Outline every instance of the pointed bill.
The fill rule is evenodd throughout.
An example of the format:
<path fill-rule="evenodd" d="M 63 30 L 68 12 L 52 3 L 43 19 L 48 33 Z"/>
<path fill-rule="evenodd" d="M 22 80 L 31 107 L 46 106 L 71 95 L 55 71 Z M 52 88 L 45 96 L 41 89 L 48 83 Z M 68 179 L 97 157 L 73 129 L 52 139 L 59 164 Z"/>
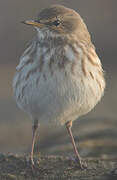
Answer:
<path fill-rule="evenodd" d="M 30 25 L 38 27 L 43 27 L 44 25 L 44 24 L 37 22 L 33 20 L 25 20 L 27 21 L 23 21 L 21 22 L 27 25 Z"/>

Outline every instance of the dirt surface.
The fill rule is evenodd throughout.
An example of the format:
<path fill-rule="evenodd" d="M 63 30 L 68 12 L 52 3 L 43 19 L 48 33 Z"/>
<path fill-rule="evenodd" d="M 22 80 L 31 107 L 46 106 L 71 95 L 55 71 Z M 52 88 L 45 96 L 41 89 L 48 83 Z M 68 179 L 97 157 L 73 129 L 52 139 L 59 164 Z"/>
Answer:
<path fill-rule="evenodd" d="M 26 180 L 24 179 L 31 180 L 81 180 L 116 180 L 117 178 L 117 171 L 112 172 L 114 171 L 113 170 L 116 166 L 117 159 L 113 158 L 109 159 L 104 158 L 106 159 L 90 158 L 86 159 L 86 162 L 88 166 L 88 168 L 84 170 L 81 170 L 78 165 L 73 159 L 69 159 L 68 157 L 58 156 L 48 156 L 36 155 L 34 159 L 35 161 L 35 167 L 32 171 L 31 165 L 30 167 L 29 157 L 26 155 L 22 155 L 4 154 L 0 154 L 0 180 Z"/>

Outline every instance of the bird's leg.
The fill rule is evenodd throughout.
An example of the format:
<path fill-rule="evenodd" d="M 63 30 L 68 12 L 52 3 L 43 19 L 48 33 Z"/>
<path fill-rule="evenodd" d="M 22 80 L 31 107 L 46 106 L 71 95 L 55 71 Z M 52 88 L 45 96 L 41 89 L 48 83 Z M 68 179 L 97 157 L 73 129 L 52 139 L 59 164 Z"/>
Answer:
<path fill-rule="evenodd" d="M 30 157 L 32 166 L 34 166 L 34 162 L 33 157 L 34 147 L 36 138 L 38 127 L 38 120 L 36 120 L 38 119 L 34 120 L 34 125 L 32 127 L 32 145 Z"/>
<path fill-rule="evenodd" d="M 76 161 L 77 159 L 79 163 L 81 169 L 84 169 L 84 165 L 82 163 L 80 155 L 76 147 L 75 141 L 71 130 L 72 125 L 72 121 L 70 121 L 66 123 L 66 127 L 69 134 L 71 138 L 72 143 L 76 157 Z"/>

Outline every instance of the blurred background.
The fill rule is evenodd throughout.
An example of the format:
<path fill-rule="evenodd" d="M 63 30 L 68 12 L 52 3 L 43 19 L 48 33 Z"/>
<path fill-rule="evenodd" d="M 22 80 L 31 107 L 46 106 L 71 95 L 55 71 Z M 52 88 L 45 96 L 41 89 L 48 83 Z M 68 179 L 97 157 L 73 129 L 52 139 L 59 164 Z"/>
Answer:
<path fill-rule="evenodd" d="M 20 23 L 21 21 L 35 18 L 39 11 L 43 8 L 47 7 L 51 4 L 61 4 L 74 9 L 82 16 L 92 36 L 92 40 L 96 47 L 98 55 L 101 59 L 104 68 L 107 85 L 105 92 L 105 95 L 100 103 L 87 115 L 74 122 L 72 130 L 76 141 L 79 145 L 80 153 L 83 157 L 87 156 L 106 156 L 117 155 L 117 1 L 101 0 L 90 1 L 80 0 L 47 0 L 43 1 L 39 0 L 22 0 L 18 1 L 14 0 L 0 0 L 0 72 L 0 152 L 7 152 L 20 153 L 29 152 L 30 150 L 32 131 L 32 123 L 29 117 L 18 108 L 13 98 L 12 89 L 12 81 L 15 71 L 15 67 L 19 62 L 19 58 L 23 51 L 26 44 L 36 33 L 33 29 Z M 41 153 L 50 154 L 72 154 L 72 146 L 65 127 L 60 127 L 53 125 L 40 122 L 40 126 L 37 144 L 37 148 Z"/>

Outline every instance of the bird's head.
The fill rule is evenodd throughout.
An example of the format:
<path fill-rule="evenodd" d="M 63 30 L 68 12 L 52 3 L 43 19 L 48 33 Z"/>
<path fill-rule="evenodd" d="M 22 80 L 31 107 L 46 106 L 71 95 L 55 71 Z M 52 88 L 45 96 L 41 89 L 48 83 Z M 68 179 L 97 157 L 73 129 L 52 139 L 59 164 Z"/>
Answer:
<path fill-rule="evenodd" d="M 77 12 L 69 8 L 63 7 L 65 6 L 58 5 L 54 5 L 47 8 L 43 9 L 39 14 L 36 20 L 30 20 L 24 21 L 24 23 L 30 25 L 34 26 L 37 30 L 39 33 L 41 30 L 42 34 L 44 32 L 49 32 L 50 34 L 59 35 L 64 35 L 75 34 L 80 37 L 80 35 L 83 39 L 83 36 L 87 38 L 87 37 L 90 38 L 89 35 L 87 28 L 83 20 Z"/>

